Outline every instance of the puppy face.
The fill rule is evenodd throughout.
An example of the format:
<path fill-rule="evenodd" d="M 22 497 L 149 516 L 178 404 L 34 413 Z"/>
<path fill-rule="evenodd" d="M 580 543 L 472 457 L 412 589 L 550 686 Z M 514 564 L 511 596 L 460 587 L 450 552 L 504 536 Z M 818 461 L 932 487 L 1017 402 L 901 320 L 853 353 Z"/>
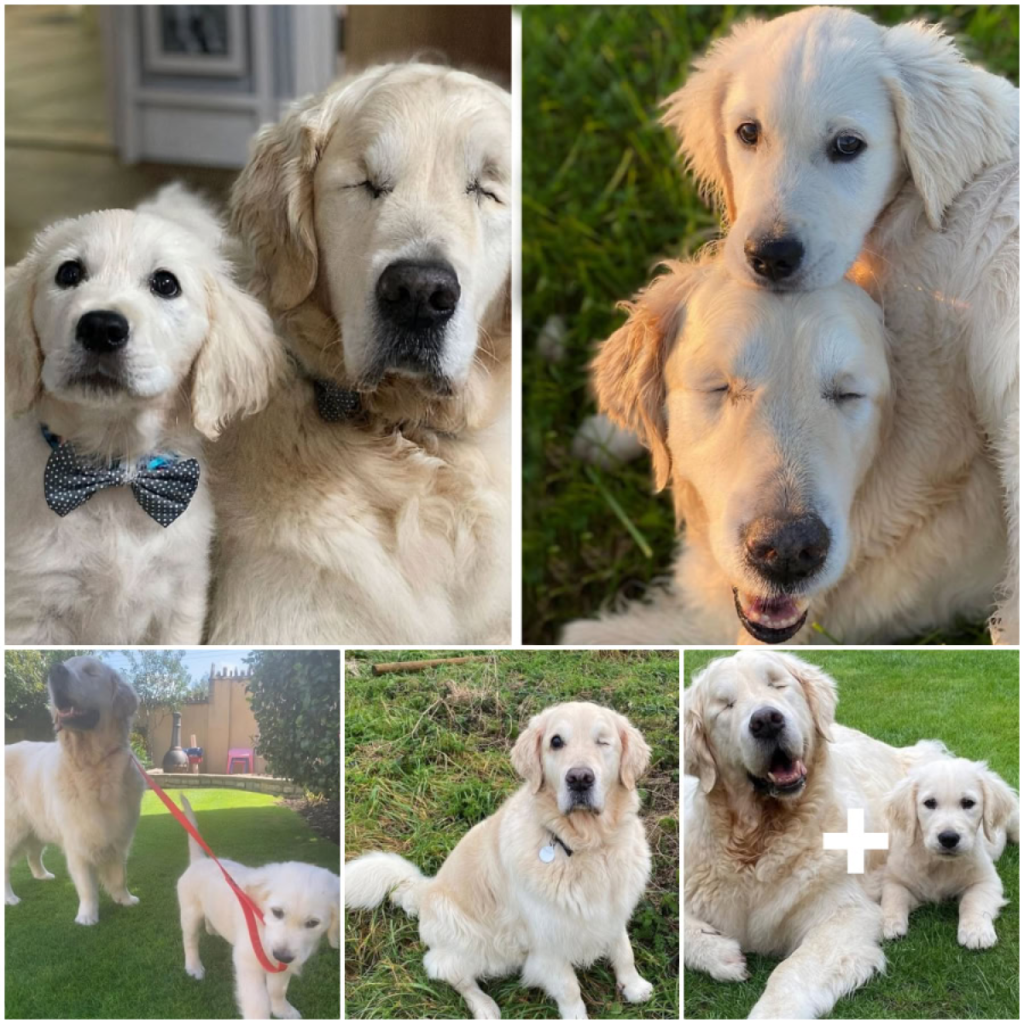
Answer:
<path fill-rule="evenodd" d="M 750 650 L 711 663 L 685 692 L 684 740 L 686 773 L 698 776 L 705 792 L 711 792 L 720 777 L 733 790 L 750 787 L 757 793 L 784 800 L 797 799 L 803 793 L 818 744 L 828 737 L 828 727 L 833 720 L 836 700 L 835 683 L 820 670 L 792 656 L 766 651 Z"/>
<path fill-rule="evenodd" d="M 650 749 L 637 729 L 621 714 L 588 702 L 572 702 L 555 706 L 536 716 L 520 736 L 512 752 L 513 763 L 519 772 L 538 792 L 545 787 L 554 795 L 559 812 L 566 815 L 578 811 L 600 814 L 604 810 L 613 788 L 620 785 L 631 790 L 649 762 Z"/>
<path fill-rule="evenodd" d="M 511 220 L 510 119 L 508 94 L 471 76 L 439 68 L 398 68 L 337 102 L 333 131 L 314 176 L 315 232 L 321 260 L 321 272 L 341 334 L 347 373 L 360 387 L 373 387 L 387 375 L 413 376 L 443 395 L 465 383 L 476 353 L 479 333 L 489 308 L 502 299 L 509 270 Z"/>
<path fill-rule="evenodd" d="M 256 870 L 254 880 L 244 888 L 260 907 L 264 916 L 264 946 L 272 958 L 289 965 L 297 974 L 326 933 L 333 947 L 337 948 L 340 895 L 340 879 L 336 874 L 316 866 L 294 862 L 285 864 L 271 864 Z"/>
<path fill-rule="evenodd" d="M 127 734 L 128 726 L 138 706 L 138 700 L 133 689 L 111 668 L 94 657 L 75 657 L 51 667 L 48 680 L 52 716 L 57 731 L 70 730 L 76 733 L 108 734 L 114 732 Z"/>
<path fill-rule="evenodd" d="M 40 374 L 43 391 L 79 405 L 135 405 L 160 398 L 180 386 L 210 329 L 203 261 L 187 234 L 160 218 L 123 211 L 107 211 L 59 223 L 41 237 L 32 268 L 32 281 L 22 283 L 33 290 L 32 318 L 42 359 Z"/>

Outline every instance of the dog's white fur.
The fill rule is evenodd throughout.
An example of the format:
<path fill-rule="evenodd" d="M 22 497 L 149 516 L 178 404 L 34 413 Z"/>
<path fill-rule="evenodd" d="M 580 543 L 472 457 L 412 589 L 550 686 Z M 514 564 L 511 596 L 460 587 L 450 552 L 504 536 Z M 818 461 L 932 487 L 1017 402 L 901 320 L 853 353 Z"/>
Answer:
<path fill-rule="evenodd" d="M 909 915 L 919 904 L 959 898 L 958 943 L 972 949 L 989 948 L 997 943 L 994 921 L 1004 903 L 1002 882 L 993 864 L 1001 856 L 1007 837 L 1019 843 L 1019 801 L 1016 793 L 983 763 L 960 758 L 939 761 L 916 768 L 896 786 L 886 801 L 885 809 L 890 841 L 882 894 L 883 935 L 891 940 L 907 933 Z M 952 850 L 944 846 L 938 837 L 945 833 L 959 837 Z"/>
<path fill-rule="evenodd" d="M 6 641 L 50 644 L 199 643 L 206 611 L 213 509 L 205 473 L 204 440 L 216 438 L 226 420 L 261 406 L 283 362 L 266 311 L 231 281 L 231 269 L 219 249 L 220 225 L 210 208 L 179 186 L 170 186 L 136 211 L 105 211 L 59 222 L 43 232 L 9 277 L 6 293 Z M 40 433 L 40 423 L 74 444 L 79 454 L 130 465 L 144 455 L 164 451 L 201 461 L 200 485 L 187 510 L 166 529 L 138 506 L 128 486 L 103 490 L 62 519 L 45 504 L 42 475 L 52 450 Z M 132 335 L 117 357 L 124 382 L 120 389 L 99 391 L 73 382 L 86 354 L 74 337 L 79 317 L 90 310 L 113 310 L 128 318 Z M 172 272 L 180 281 L 181 295 L 167 300 L 150 291 L 148 279 L 158 268 Z M 71 259 L 82 260 L 88 276 L 75 288 L 60 288 L 54 280 L 58 266 Z"/>
<path fill-rule="evenodd" d="M 719 260 L 674 265 L 634 302 L 628 323 L 604 344 L 593 368 L 599 404 L 617 423 L 637 432 L 651 450 L 658 487 L 671 481 L 678 519 L 687 526 L 675 569 L 675 588 L 597 621 L 572 623 L 564 635 L 567 643 L 751 642 L 736 614 L 732 592 L 770 596 L 770 588 L 746 565 L 742 528 L 756 517 L 790 505 L 818 513 L 833 538 L 823 570 L 797 590 L 811 607 L 795 642 L 810 641 L 811 623 L 816 620 L 843 643 L 890 640 L 953 624 L 959 616 L 980 619 L 993 610 L 1007 552 L 998 477 L 964 385 L 963 362 L 948 357 L 942 337 L 904 337 L 895 356 L 883 331 L 879 311 L 863 291 L 848 281 L 812 292 L 783 295 L 757 291 L 732 279 Z M 834 400 L 835 388 L 861 398 Z"/>
<path fill-rule="evenodd" d="M 126 889 L 126 861 L 139 815 L 144 783 L 133 763 L 129 741 L 130 723 L 139 703 L 133 689 L 111 668 L 93 657 L 74 657 L 51 670 L 51 711 L 57 731 L 57 742 L 21 742 L 5 746 L 5 904 L 20 903 L 10 884 L 10 863 L 24 852 L 34 877 L 45 881 L 55 877 L 43 867 L 42 854 L 46 843 L 61 846 L 80 901 L 75 921 L 83 925 L 95 925 L 99 919 L 97 879 L 116 902 L 129 907 L 139 901 Z M 65 709 L 95 714 L 96 723 L 87 729 L 77 728 Z M 63 677 L 57 698 L 53 680 Z"/>
<path fill-rule="evenodd" d="M 650 874 L 650 853 L 638 812 L 636 780 L 648 766 L 650 751 L 640 732 L 622 715 L 590 703 L 575 702 L 553 706 L 533 718 L 512 749 L 512 762 L 526 783 L 493 815 L 474 827 L 457 845 L 434 878 L 425 878 L 413 864 L 394 854 L 372 853 L 348 862 L 345 868 L 345 906 L 366 909 L 380 904 L 390 892 L 392 902 L 420 919 L 420 938 L 429 948 L 424 963 L 429 977 L 448 982 L 462 994 L 476 1019 L 499 1019 L 499 1006 L 478 987 L 477 979 L 521 971 L 523 984 L 541 988 L 557 1001 L 562 1019 L 584 1019 L 587 1015 L 573 968 L 607 956 L 625 998 L 632 1003 L 649 999 L 653 986 L 637 973 L 626 926 Z M 565 776 L 572 768 L 589 768 L 594 777 L 589 806 L 573 805 Z M 572 851 L 571 857 L 551 839 L 553 833 Z M 542 847 L 554 852 L 548 861 L 540 858 Z M 552 747 L 556 735 L 565 745 Z"/>
<path fill-rule="evenodd" d="M 508 642 L 510 629 L 509 410 L 510 330 L 508 291 L 511 228 L 510 105 L 508 93 L 474 76 L 426 64 L 377 67 L 297 105 L 281 122 L 263 129 L 232 196 L 235 229 L 252 250 L 254 286 L 277 316 L 280 332 L 299 366 L 265 412 L 230 431 L 216 455 L 223 486 L 216 493 L 222 532 L 211 628 L 211 642 Z M 381 269 L 396 258 L 445 257 L 457 271 L 463 295 L 446 331 L 441 362 L 452 392 L 443 396 L 421 378 L 374 370 L 376 336 L 370 304 Z M 325 424 L 314 407 L 311 377 L 322 377 L 361 391 L 364 418 Z M 375 198 L 359 185 L 366 179 L 391 189 Z M 479 179 L 490 195 L 467 190 Z"/>
<path fill-rule="evenodd" d="M 883 798 L 912 766 L 945 756 L 941 744 L 928 741 L 900 750 L 835 723 L 836 683 L 818 668 L 789 655 L 759 648 L 712 662 L 684 693 L 684 956 L 686 965 L 726 982 L 747 979 L 744 951 L 785 958 L 774 970 L 750 1018 L 801 1019 L 825 1015 L 840 997 L 863 985 L 885 962 L 881 947 L 881 910 L 868 892 L 862 876 L 848 874 L 845 851 L 823 850 L 823 832 L 847 832 L 847 808 L 864 808 L 866 831 L 880 831 Z M 751 714 L 766 706 L 784 715 L 783 739 L 807 767 L 803 788 L 789 797 L 759 793 L 747 773 L 764 778 L 769 755 L 751 739 Z M 869 869 L 881 865 L 881 853 L 868 852 Z"/>
<path fill-rule="evenodd" d="M 245 918 L 238 900 L 215 863 L 205 856 L 198 844 L 189 836 L 190 865 L 178 880 L 177 886 L 187 974 L 201 981 L 206 973 L 199 956 L 199 931 L 205 920 L 206 932 L 220 936 L 232 945 L 236 999 L 242 1019 L 300 1019 L 302 1014 L 286 1000 L 288 985 L 326 936 L 333 949 L 340 945 L 340 876 L 322 867 L 299 862 L 273 863 L 254 868 L 221 858 L 221 862 L 239 886 L 258 904 L 265 921 L 261 924 L 257 919 L 257 931 L 267 958 L 288 964 L 285 972 L 269 973 L 261 966 L 253 950 Z M 185 815 L 198 830 L 197 820 L 185 795 L 180 796 Z"/>
<path fill-rule="evenodd" d="M 736 278 L 754 284 L 806 291 L 834 284 L 849 271 L 876 292 L 898 351 L 918 351 L 923 339 L 940 341 L 937 358 L 960 361 L 978 417 L 1001 472 L 1010 545 L 999 606 L 992 621 L 994 639 L 1018 643 L 1019 361 L 1019 108 L 1018 91 L 1007 81 L 966 62 L 941 29 L 918 22 L 883 29 L 863 15 L 838 8 L 810 8 L 767 21 L 745 21 L 709 49 L 681 89 L 667 100 L 665 122 L 678 132 L 681 152 L 706 192 L 720 200 L 730 227 L 724 246 L 725 265 Z M 799 271 L 779 284 L 753 274 L 744 255 L 745 243 L 766 233 L 796 236 L 806 251 Z M 868 144 L 856 160 L 833 162 L 825 155 L 832 139 L 849 132 Z M 756 147 L 743 146 L 735 131 L 745 120 L 761 125 Z"/>

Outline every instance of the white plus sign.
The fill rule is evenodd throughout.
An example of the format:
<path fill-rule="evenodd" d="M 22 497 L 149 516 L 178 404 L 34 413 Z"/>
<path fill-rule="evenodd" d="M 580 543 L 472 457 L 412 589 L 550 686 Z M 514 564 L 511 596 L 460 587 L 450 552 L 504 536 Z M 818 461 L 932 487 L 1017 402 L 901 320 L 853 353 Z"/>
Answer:
<path fill-rule="evenodd" d="M 823 833 L 823 846 L 825 850 L 847 850 L 847 874 L 863 874 L 865 870 L 864 850 L 887 850 L 889 845 L 888 833 L 865 833 L 864 810 L 860 808 L 850 808 L 847 813 L 848 833 Z"/>

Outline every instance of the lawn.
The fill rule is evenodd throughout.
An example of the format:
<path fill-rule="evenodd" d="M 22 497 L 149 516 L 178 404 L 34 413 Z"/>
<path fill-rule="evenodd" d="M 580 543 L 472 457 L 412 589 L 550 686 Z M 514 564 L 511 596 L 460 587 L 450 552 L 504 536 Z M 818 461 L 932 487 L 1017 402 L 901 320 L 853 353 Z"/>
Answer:
<path fill-rule="evenodd" d="M 655 986 L 652 1001 L 635 1007 L 619 1001 L 610 967 L 604 961 L 577 974 L 591 1017 L 610 1019 L 673 1019 L 679 1017 L 678 812 L 679 661 L 677 652 L 503 651 L 483 662 L 372 677 L 370 662 L 445 656 L 443 652 L 348 652 L 345 690 L 345 857 L 375 850 L 398 852 L 432 875 L 467 830 L 492 813 L 520 784 L 507 755 L 529 716 L 564 700 L 591 700 L 623 712 L 643 732 L 653 751 L 650 769 L 639 783 L 643 817 L 654 858 L 652 880 L 629 925 L 638 971 Z M 452 987 L 426 978 L 416 923 L 390 904 L 375 911 L 346 914 L 346 1016 L 350 1019 L 464 1019 L 466 1005 Z M 525 989 L 512 977 L 484 982 L 482 987 L 499 1003 L 503 1017 L 519 1019 L 558 1018 L 556 1003 L 539 990 Z"/>
<path fill-rule="evenodd" d="M 984 760 L 1015 788 L 1019 785 L 1019 654 L 1014 651 L 807 651 L 799 655 L 829 672 L 839 683 L 838 721 L 894 745 L 909 745 L 923 738 L 940 738 L 959 756 Z M 998 945 L 989 951 L 968 951 L 957 945 L 957 905 L 952 902 L 921 907 L 912 915 L 907 938 L 885 943 L 888 971 L 837 1004 L 830 1017 L 838 1019 L 1019 1019 L 1019 846 L 1010 844 L 997 865 L 1008 902 L 997 921 Z M 748 955 L 751 980 L 738 985 L 718 983 L 705 974 L 684 971 L 686 1018 L 744 1018 L 759 997 L 777 960 Z M 683 669 L 687 682 L 713 658 L 732 652 L 686 651 Z"/>
<path fill-rule="evenodd" d="M 12 886 L 23 902 L 5 909 L 5 1018 L 10 1019 L 224 1019 L 237 1018 L 230 945 L 220 938 L 201 934 L 200 949 L 207 976 L 201 983 L 185 975 L 175 882 L 188 864 L 187 835 L 153 793 L 147 791 L 128 864 L 128 888 L 141 902 L 133 907 L 121 907 L 102 894 L 98 926 L 85 927 L 73 924 L 78 899 L 59 850 L 49 846 L 43 860 L 57 880 L 43 883 L 33 879 L 23 858 L 12 871 Z M 277 804 L 272 796 L 229 789 L 187 791 L 205 839 L 218 855 L 252 865 L 283 860 L 301 860 L 339 870 L 339 847 L 316 837 L 297 814 Z M 288 1000 L 307 1018 L 340 1018 L 339 953 L 324 942 L 289 987 Z M 168 791 L 177 804 L 179 791 Z"/>
<path fill-rule="evenodd" d="M 657 124 L 659 101 L 681 84 L 689 62 L 735 21 L 751 13 L 782 13 L 786 7 L 609 5 L 604 7 L 544 5 L 523 7 L 523 434 L 523 591 L 524 641 L 552 643 L 567 620 L 592 614 L 615 597 L 634 595 L 671 565 L 675 527 L 669 495 L 652 496 L 648 458 L 605 472 L 584 464 L 572 455 L 571 444 L 579 424 L 594 410 L 585 368 L 596 342 L 609 336 L 625 317 L 614 306 L 647 282 L 660 258 L 691 254 L 719 233 L 718 217 L 701 203 L 690 180 L 678 169 L 673 138 Z M 886 24 L 918 17 L 944 22 L 969 56 L 1017 80 L 1019 28 L 1017 7 L 883 6 L 858 8 Z M 929 641 L 987 642 L 984 630 L 968 626 L 960 636 L 930 637 Z M 557 316 L 565 331 L 554 343 L 538 341 Z"/>

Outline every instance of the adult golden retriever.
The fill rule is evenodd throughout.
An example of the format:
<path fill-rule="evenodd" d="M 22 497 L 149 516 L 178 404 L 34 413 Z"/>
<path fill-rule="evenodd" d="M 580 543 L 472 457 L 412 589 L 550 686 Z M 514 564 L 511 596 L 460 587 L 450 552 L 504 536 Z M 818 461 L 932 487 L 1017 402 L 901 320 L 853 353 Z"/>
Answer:
<path fill-rule="evenodd" d="M 891 345 L 878 306 L 849 280 L 810 292 L 776 293 L 756 290 L 734 279 L 720 258 L 673 265 L 630 305 L 630 320 L 603 345 L 593 365 L 599 407 L 650 447 L 658 488 L 671 483 L 678 521 L 686 526 L 670 589 L 595 621 L 573 622 L 564 634 L 567 643 L 752 643 L 810 642 L 815 621 L 841 643 L 889 642 L 993 614 L 1008 557 L 998 466 L 976 419 L 961 360 L 951 358 L 944 335 L 913 335 Z"/>
<path fill-rule="evenodd" d="M 233 226 L 253 258 L 252 287 L 271 309 L 294 364 L 290 378 L 263 413 L 225 434 L 214 455 L 220 535 L 209 637 L 213 643 L 506 642 L 510 639 L 509 401 L 511 184 L 509 95 L 474 75 L 421 63 L 376 67 L 299 104 L 279 123 L 263 129 L 232 195 Z"/>
<path fill-rule="evenodd" d="M 826 1014 L 840 997 L 865 984 L 875 971 L 883 969 L 881 907 L 864 885 L 865 875 L 849 874 L 846 851 L 823 849 L 823 832 L 847 833 L 847 809 L 863 809 L 866 831 L 883 831 L 884 797 L 912 767 L 946 758 L 945 748 L 934 740 L 899 750 L 834 722 L 837 694 L 835 682 L 819 669 L 795 657 L 768 650 L 749 650 L 712 662 L 684 693 L 684 958 L 686 965 L 727 983 L 747 979 L 744 951 L 782 957 L 749 1017 L 761 1019 L 806 1019 Z M 881 854 L 869 853 L 869 871 L 883 863 Z"/>
<path fill-rule="evenodd" d="M 429 948 L 424 961 L 429 977 L 449 982 L 462 994 L 476 1019 L 500 1019 L 498 1004 L 481 990 L 476 980 L 520 971 L 524 985 L 541 988 L 557 1001 L 561 1019 L 587 1018 L 574 968 L 608 957 L 624 997 L 631 1002 L 647 1001 L 654 989 L 637 973 L 626 925 L 650 875 L 650 853 L 638 811 L 636 780 L 649 764 L 650 750 L 639 731 L 622 715 L 591 703 L 573 702 L 553 706 L 533 718 L 512 749 L 512 763 L 526 782 L 494 815 L 474 827 L 457 845 L 434 878 L 425 878 L 413 864 L 393 853 L 372 853 L 349 862 L 345 868 L 345 906 L 364 909 L 376 906 L 390 894 L 392 902 L 420 920 L 420 938 Z"/>
<path fill-rule="evenodd" d="M 144 783 L 133 763 L 129 740 L 130 723 L 139 703 L 134 691 L 112 668 L 93 657 L 74 657 L 51 668 L 48 683 L 57 738 L 56 743 L 21 742 L 5 746 L 5 904 L 21 902 L 10 886 L 11 861 L 24 852 L 34 877 L 46 881 L 55 877 L 44 868 L 41 855 L 48 842 L 61 846 L 79 898 L 76 924 L 95 925 L 99 918 L 97 879 L 116 902 L 129 907 L 139 901 L 126 890 L 126 861 L 139 815 Z"/>

